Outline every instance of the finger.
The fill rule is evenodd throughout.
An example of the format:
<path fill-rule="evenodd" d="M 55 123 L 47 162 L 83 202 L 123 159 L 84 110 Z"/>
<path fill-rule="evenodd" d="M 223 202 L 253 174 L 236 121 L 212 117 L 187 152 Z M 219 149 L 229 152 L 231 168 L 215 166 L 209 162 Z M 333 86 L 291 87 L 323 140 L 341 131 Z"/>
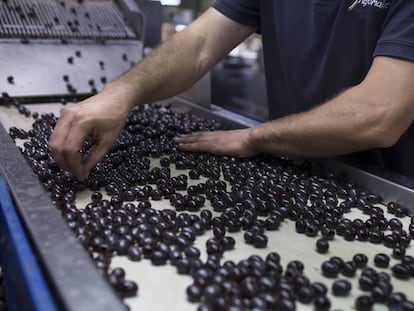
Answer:
<path fill-rule="evenodd" d="M 176 143 L 187 142 L 193 141 L 195 140 L 199 133 L 191 133 L 189 134 L 182 134 L 178 136 L 174 137 L 174 139 L 173 139 Z"/>
<path fill-rule="evenodd" d="M 179 149 L 183 151 L 194 152 L 198 151 L 201 152 L 200 148 L 197 143 L 179 143 L 178 145 Z"/>
<path fill-rule="evenodd" d="M 75 126 L 73 123 L 64 143 L 63 148 L 63 155 L 65 159 L 65 163 L 66 163 L 68 167 L 68 171 L 75 175 L 78 178 L 82 179 L 85 174 L 84 169 L 82 164 L 82 160 L 80 150 L 82 147 L 88 134 L 86 130 L 81 126 Z"/>
<path fill-rule="evenodd" d="M 197 142 L 183 143 L 179 143 L 178 146 L 181 150 L 185 151 L 194 152 L 207 152 L 214 153 L 214 149 L 210 143 L 206 141 L 202 142 Z"/>
<path fill-rule="evenodd" d="M 216 149 L 215 145 L 219 136 L 221 132 L 219 131 L 214 131 L 212 132 L 197 132 L 186 135 L 177 140 L 178 146 L 181 150 L 185 151 L 194 152 L 205 152 L 216 153 Z"/>
<path fill-rule="evenodd" d="M 58 165 L 60 167 L 68 171 L 69 166 L 66 161 L 63 148 L 64 145 L 71 127 L 71 120 L 68 118 L 62 117 L 57 123 L 49 139 L 48 145 L 54 159 Z"/>
<path fill-rule="evenodd" d="M 85 174 L 83 177 L 86 178 L 89 176 L 90 172 L 102 159 L 108 151 L 111 145 L 110 141 L 105 141 L 101 141 L 96 143 L 91 149 L 89 154 L 85 160 L 82 166 Z"/>
<path fill-rule="evenodd" d="M 213 135 L 215 135 L 219 132 L 195 132 L 193 133 L 187 134 L 178 136 L 174 138 L 174 141 L 177 143 L 193 143 L 204 140 L 211 139 L 209 138 Z"/>

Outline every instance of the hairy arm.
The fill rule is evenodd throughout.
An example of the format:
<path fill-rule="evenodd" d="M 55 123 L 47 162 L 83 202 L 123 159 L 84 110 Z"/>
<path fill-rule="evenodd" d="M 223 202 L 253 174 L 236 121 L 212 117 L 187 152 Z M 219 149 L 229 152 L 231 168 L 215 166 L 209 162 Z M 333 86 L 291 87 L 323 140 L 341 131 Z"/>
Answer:
<path fill-rule="evenodd" d="M 242 130 L 196 133 L 177 138 L 176 140 L 181 148 L 188 151 L 203 151 L 236 156 L 250 156 L 264 152 L 279 155 L 306 157 L 329 156 L 339 155 L 379 147 L 388 147 L 393 145 L 412 122 L 414 117 L 414 63 L 398 59 L 386 57 L 376 57 L 364 81 L 358 85 L 350 88 L 331 100 L 311 110 L 261 124 L 255 127 Z"/>
<path fill-rule="evenodd" d="M 84 179 L 88 176 L 90 171 L 104 156 L 122 130 L 128 114 L 134 106 L 170 97 L 183 91 L 199 79 L 215 64 L 240 42 L 255 30 L 250 27 L 241 25 L 229 19 L 214 9 L 209 10 L 178 34 L 157 49 L 122 76 L 106 85 L 100 93 L 76 105 L 63 109 L 59 120 L 49 140 L 49 146 L 56 162 L 61 167 L 71 172 L 80 179 Z M 82 159 L 79 151 L 87 137 L 92 137 L 94 144 L 86 159 Z"/>
<path fill-rule="evenodd" d="M 173 38 L 156 49 L 147 57 L 122 76 L 108 85 L 108 89 L 117 88 L 123 88 L 128 95 L 126 97 L 130 106 L 161 100 L 175 95 L 187 89 L 205 74 L 221 59 L 225 56 L 238 44 L 250 35 L 255 30 L 250 27 L 239 24 L 226 17 L 214 9 L 211 8 L 182 31 L 173 36 Z"/>

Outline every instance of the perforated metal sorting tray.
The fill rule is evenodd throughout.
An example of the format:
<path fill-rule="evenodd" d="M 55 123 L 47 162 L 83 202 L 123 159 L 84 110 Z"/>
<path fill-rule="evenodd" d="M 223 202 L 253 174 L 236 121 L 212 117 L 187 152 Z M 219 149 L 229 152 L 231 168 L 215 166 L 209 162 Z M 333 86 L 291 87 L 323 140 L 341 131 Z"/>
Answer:
<path fill-rule="evenodd" d="M 0 2 L 0 37 L 16 37 L 26 39 L 31 38 L 86 39 L 138 39 L 140 35 L 136 33 L 133 28 L 123 16 L 120 9 L 114 1 L 102 0 L 87 0 L 83 1 L 63 0 L 59 1 L 39 0 L 8 0 Z"/>

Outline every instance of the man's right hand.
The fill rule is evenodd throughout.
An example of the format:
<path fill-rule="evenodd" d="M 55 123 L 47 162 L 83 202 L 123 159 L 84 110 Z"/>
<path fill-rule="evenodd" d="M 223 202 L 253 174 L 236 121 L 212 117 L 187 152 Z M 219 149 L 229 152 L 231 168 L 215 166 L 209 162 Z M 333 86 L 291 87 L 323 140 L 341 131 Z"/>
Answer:
<path fill-rule="evenodd" d="M 123 90 L 119 88 L 105 88 L 102 92 L 79 103 L 65 108 L 61 111 L 61 116 L 49 140 L 49 147 L 55 160 L 59 166 L 75 175 L 78 179 L 83 180 L 88 177 L 90 172 L 109 150 L 122 130 L 129 112 L 132 106 L 127 103 L 126 97 L 121 94 Z M 80 151 L 85 141 L 89 136 L 93 141 L 93 145 L 87 157 L 83 158 Z"/>

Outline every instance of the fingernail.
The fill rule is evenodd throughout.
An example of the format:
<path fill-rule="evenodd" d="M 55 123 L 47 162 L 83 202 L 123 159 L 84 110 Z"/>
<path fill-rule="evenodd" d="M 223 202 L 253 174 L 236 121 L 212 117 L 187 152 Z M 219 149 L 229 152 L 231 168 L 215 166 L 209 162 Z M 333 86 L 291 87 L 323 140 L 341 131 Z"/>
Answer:
<path fill-rule="evenodd" d="M 85 173 L 81 175 L 82 181 L 84 181 L 88 178 L 89 174 L 87 173 Z"/>
<path fill-rule="evenodd" d="M 85 178 L 85 174 L 79 173 L 77 174 L 76 175 L 77 179 L 82 182 L 85 181 L 86 177 Z"/>

